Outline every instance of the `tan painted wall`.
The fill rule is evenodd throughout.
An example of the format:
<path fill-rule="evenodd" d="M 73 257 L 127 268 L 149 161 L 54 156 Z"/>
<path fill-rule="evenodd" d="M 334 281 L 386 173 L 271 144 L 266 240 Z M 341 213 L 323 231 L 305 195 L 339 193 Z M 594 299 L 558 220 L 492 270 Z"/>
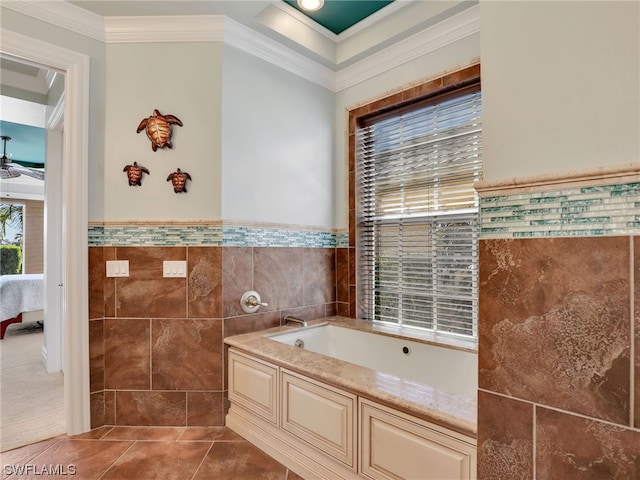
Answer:
<path fill-rule="evenodd" d="M 25 200 L 24 223 L 24 247 L 23 251 L 24 273 L 44 273 L 44 202 L 39 200 Z"/>

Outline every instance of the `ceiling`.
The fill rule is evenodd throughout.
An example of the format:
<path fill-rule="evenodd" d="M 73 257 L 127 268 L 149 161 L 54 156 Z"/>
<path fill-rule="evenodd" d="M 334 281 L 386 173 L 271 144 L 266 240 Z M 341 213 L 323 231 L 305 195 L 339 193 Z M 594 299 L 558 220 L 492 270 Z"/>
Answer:
<path fill-rule="evenodd" d="M 31 77 L 35 80 L 38 77 L 40 70 L 39 68 L 34 66 L 16 62 L 11 60 L 2 58 L 0 61 L 0 66 L 3 70 L 7 68 L 16 73 L 30 77 Z"/>
<path fill-rule="evenodd" d="M 0 120 L 0 135 L 10 137 L 6 144 L 6 153 L 9 161 L 33 168 L 40 168 L 44 167 L 45 153 L 45 144 L 46 130 L 43 128 Z M 4 142 L 0 142 L 0 152 L 3 152 Z"/>
<path fill-rule="evenodd" d="M 380 52 L 396 58 L 406 53 L 400 45 L 420 36 L 452 17 L 478 5 L 479 0 L 325 0 L 324 7 L 315 12 L 302 12 L 294 0 L 58 0 L 1 0 L 4 7 L 30 14 L 40 14 L 35 18 L 54 24 L 67 16 L 67 21 L 59 24 L 65 28 L 77 29 L 78 33 L 102 41 L 110 34 L 126 31 L 136 31 L 136 21 L 145 26 L 149 23 L 137 19 L 141 17 L 155 17 L 178 16 L 184 18 L 192 16 L 218 16 L 243 27 L 247 32 L 252 31 L 268 43 L 277 44 L 316 63 L 320 68 L 338 73 L 365 60 L 371 60 Z M 173 31 L 174 24 L 167 24 L 167 31 Z M 389 52 L 390 47 L 398 47 L 394 53 Z M 27 8 L 32 2 L 37 8 Z M 228 26 L 225 21 L 225 39 Z M 415 44 L 406 48 L 416 48 Z"/>
<path fill-rule="evenodd" d="M 44 123 L 44 105 L 49 87 L 48 71 L 42 68 L 8 59 L 3 57 L 0 61 L 0 70 L 2 77 L 2 83 L 0 93 L 11 100 L 2 99 L 0 111 L 0 135 L 11 137 L 6 144 L 6 152 L 11 162 L 18 162 L 29 167 L 41 168 L 45 161 L 45 143 L 46 131 L 43 127 Z M 3 142 L 0 142 L 0 155 L 4 147 Z"/>
<path fill-rule="evenodd" d="M 323 27 L 337 35 L 348 29 L 394 1 L 392 0 L 375 0 L 371 1 L 357 0 L 326 0 L 322 8 L 315 11 L 306 11 L 299 7 L 296 0 L 283 0 L 288 4 L 308 17 Z"/>
<path fill-rule="evenodd" d="M 269 1 L 259 0 L 66 0 L 70 3 L 105 17 L 114 16 L 147 16 L 170 15 L 227 15 L 242 22 L 242 18 L 254 14 L 271 4 L 286 3 L 335 34 L 339 34 L 395 1 L 393 0 L 325 0 L 324 5 L 321 9 L 313 12 L 307 12 L 299 7 L 296 0 L 273 0 Z M 398 0 L 398 3 L 410 3 L 410 0 Z"/>

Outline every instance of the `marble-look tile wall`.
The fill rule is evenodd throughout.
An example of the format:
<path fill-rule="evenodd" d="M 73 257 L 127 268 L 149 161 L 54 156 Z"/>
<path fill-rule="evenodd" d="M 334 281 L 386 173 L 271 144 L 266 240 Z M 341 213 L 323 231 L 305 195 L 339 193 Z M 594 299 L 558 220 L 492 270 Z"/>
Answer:
<path fill-rule="evenodd" d="M 570 238 L 486 239 L 480 241 L 480 270 L 478 440 L 478 478 L 488 480 L 640 478 L 640 306 L 640 237 L 623 235 Z"/>
<path fill-rule="evenodd" d="M 223 343 L 224 337 L 279 325 L 284 315 L 291 314 L 307 319 L 320 318 L 336 314 L 336 248 L 190 246 L 186 247 L 109 247 L 95 246 L 89 248 L 90 328 L 90 376 L 92 425 L 224 426 L 225 400 L 225 353 Z M 259 313 L 248 315 L 241 310 L 239 300 L 245 290 L 257 290 L 269 305 L 260 309 Z M 162 278 L 162 260 L 187 260 L 188 269 L 187 278 Z M 105 261 L 129 260 L 130 276 L 126 278 L 106 278 Z"/>

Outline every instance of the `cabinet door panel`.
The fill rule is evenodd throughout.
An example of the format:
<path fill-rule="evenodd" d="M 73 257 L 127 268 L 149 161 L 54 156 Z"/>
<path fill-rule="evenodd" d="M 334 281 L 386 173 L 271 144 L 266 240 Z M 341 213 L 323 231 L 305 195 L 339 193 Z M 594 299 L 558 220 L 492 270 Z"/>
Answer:
<path fill-rule="evenodd" d="M 278 367 L 254 360 L 230 350 L 229 355 L 229 400 L 239 404 L 273 423 L 277 423 L 278 403 L 277 390 Z"/>
<path fill-rule="evenodd" d="M 361 408 L 362 420 L 362 473 L 374 479 L 458 480 L 471 478 L 471 456 L 475 454 L 475 447 L 409 420 L 362 403 Z"/>
<path fill-rule="evenodd" d="M 282 376 L 282 405 L 281 428 L 312 445 L 316 448 L 350 466 L 355 468 L 355 463 L 353 458 L 355 421 L 354 414 L 356 397 L 352 395 L 283 371 Z"/>

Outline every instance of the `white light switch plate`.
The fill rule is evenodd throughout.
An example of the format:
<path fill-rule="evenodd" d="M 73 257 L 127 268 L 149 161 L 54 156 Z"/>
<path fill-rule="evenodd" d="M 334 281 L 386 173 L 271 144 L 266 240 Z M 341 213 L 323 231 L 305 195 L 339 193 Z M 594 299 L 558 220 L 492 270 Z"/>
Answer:
<path fill-rule="evenodd" d="M 163 277 L 171 277 L 173 278 L 186 277 L 187 265 L 187 261 L 163 261 Z"/>
<path fill-rule="evenodd" d="M 111 261 L 106 261 L 106 277 L 129 277 L 129 260 L 115 260 Z"/>

